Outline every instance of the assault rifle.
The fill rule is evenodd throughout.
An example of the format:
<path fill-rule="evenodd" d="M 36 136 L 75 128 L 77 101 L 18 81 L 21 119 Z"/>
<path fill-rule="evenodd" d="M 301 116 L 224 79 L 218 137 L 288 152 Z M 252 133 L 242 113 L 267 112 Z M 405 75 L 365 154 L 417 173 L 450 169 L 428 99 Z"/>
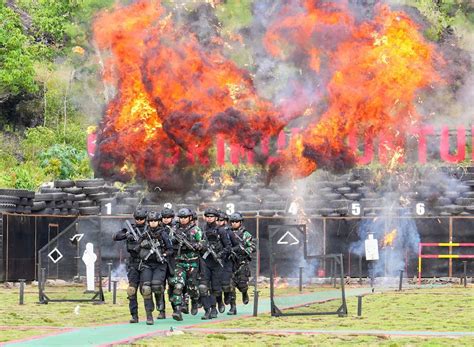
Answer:
<path fill-rule="evenodd" d="M 184 234 L 176 232 L 174 232 L 173 236 L 180 245 L 180 248 L 183 244 L 184 245 L 189 249 L 193 251 L 196 251 L 195 247 L 192 244 L 186 237 Z"/>
<path fill-rule="evenodd" d="M 249 253 L 242 244 L 239 244 L 238 246 L 240 250 L 238 255 L 234 249 L 231 249 L 231 254 L 235 261 L 238 262 L 241 260 L 242 256 L 242 255 L 246 254 L 245 255 L 248 260 L 252 260 L 251 259 L 250 251 Z"/>
<path fill-rule="evenodd" d="M 163 263 L 166 261 L 161 253 L 159 244 L 157 240 L 152 239 L 152 237 L 151 237 L 148 229 L 146 229 L 145 231 L 145 235 L 146 234 L 151 247 L 149 252 L 145 258 L 143 259 L 146 260 L 153 254 L 155 254 L 159 261 L 159 262 Z"/>
<path fill-rule="evenodd" d="M 220 259 L 216 253 L 212 244 L 206 241 L 205 246 L 207 248 L 206 251 L 203 256 L 203 259 L 206 259 L 209 255 L 210 254 L 218 263 L 221 267 L 224 267 L 222 260 Z"/>
<path fill-rule="evenodd" d="M 128 234 L 132 235 L 135 242 L 139 242 L 140 238 L 135 229 L 131 224 L 130 221 L 126 220 L 125 223 L 128 230 L 127 234 Z"/>

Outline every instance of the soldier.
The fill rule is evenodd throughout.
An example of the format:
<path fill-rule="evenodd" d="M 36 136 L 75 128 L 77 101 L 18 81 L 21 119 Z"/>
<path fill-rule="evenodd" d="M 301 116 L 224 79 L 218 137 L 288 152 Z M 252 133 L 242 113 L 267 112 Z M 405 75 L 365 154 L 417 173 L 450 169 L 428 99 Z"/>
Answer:
<path fill-rule="evenodd" d="M 205 315 L 201 318 L 205 320 L 215 318 L 217 318 L 216 297 L 222 297 L 222 282 L 223 259 L 229 254 L 231 246 L 229 238 L 225 231 L 217 226 L 216 222 L 218 215 L 218 211 L 214 208 L 207 208 L 204 213 L 206 223 L 204 226 L 203 234 L 206 244 L 203 250 L 201 276 L 202 276 L 199 287 L 201 297 L 201 301 L 205 310 Z"/>
<path fill-rule="evenodd" d="M 198 308 L 199 292 L 198 288 L 199 266 L 199 253 L 202 248 L 202 232 L 200 228 L 196 226 L 192 220 L 193 212 L 187 208 L 183 208 L 178 211 L 178 216 L 179 220 L 175 230 L 172 230 L 171 238 L 173 243 L 173 246 L 176 250 L 175 258 L 176 260 L 175 275 L 171 280 L 173 288 L 172 295 L 170 300 L 173 306 L 173 319 L 179 321 L 183 320 L 181 312 L 183 301 L 183 294 L 186 290 L 191 299 L 191 314 L 196 315 Z"/>
<path fill-rule="evenodd" d="M 233 246 L 232 248 L 231 255 L 234 262 L 234 272 L 232 282 L 232 287 L 230 301 L 231 307 L 227 315 L 235 315 L 237 311 L 236 308 L 236 294 L 235 287 L 237 287 L 242 294 L 242 300 L 244 304 L 248 304 L 249 300 L 248 291 L 248 282 L 251 274 L 249 264 L 251 260 L 251 254 L 256 250 L 250 234 L 243 225 L 243 218 L 241 213 L 237 212 L 228 217 L 231 227 L 231 237 Z"/>
<path fill-rule="evenodd" d="M 159 225 L 161 216 L 156 212 L 152 211 L 147 214 L 148 226 L 142 236 L 142 240 L 140 244 L 140 253 L 142 273 L 140 277 L 141 291 L 144 301 L 147 319 L 146 325 L 154 325 L 153 316 L 153 312 L 154 306 L 152 296 L 152 292 L 156 297 L 160 298 L 164 292 L 164 286 L 168 269 L 167 259 L 172 256 L 173 252 L 172 245 L 167 234 Z"/>
<path fill-rule="evenodd" d="M 222 290 L 224 294 L 224 302 L 222 302 L 222 295 L 216 297 L 219 312 L 222 313 L 225 311 L 225 305 L 230 304 L 231 286 L 232 277 L 233 273 L 233 262 L 229 252 L 228 256 L 223 259 L 223 264 L 224 264 L 222 276 Z M 219 215 L 216 223 L 219 228 L 223 230 L 227 235 L 231 243 L 231 247 L 238 245 L 233 243 L 230 237 L 231 231 L 228 225 L 229 216 L 225 212 L 218 210 Z"/>
<path fill-rule="evenodd" d="M 172 209 L 168 208 L 164 208 L 160 213 L 161 217 L 161 223 L 162 231 L 166 233 L 169 239 L 174 227 L 173 223 L 174 221 L 175 213 Z M 159 312 L 157 319 L 165 319 L 166 317 L 165 306 L 166 308 L 165 295 L 166 294 L 162 293 L 161 298 L 155 297 L 156 308 Z M 168 259 L 168 270 L 166 278 L 168 282 L 168 296 L 171 297 L 172 289 L 171 285 L 170 280 L 174 274 L 175 262 L 174 256 L 170 256 Z"/>
<path fill-rule="evenodd" d="M 139 255 L 140 247 L 140 239 L 144 231 L 147 211 L 139 207 L 135 211 L 133 215 L 136 223 L 132 225 L 138 237 L 137 240 L 128 228 L 124 228 L 113 235 L 113 241 L 119 241 L 126 240 L 126 246 L 129 253 L 129 257 L 127 265 L 127 276 L 129 284 L 127 290 L 127 297 L 129 301 L 129 308 L 131 316 L 130 323 L 139 323 L 138 313 L 137 291 L 140 281 L 140 273 L 139 269 L 140 259 Z"/>

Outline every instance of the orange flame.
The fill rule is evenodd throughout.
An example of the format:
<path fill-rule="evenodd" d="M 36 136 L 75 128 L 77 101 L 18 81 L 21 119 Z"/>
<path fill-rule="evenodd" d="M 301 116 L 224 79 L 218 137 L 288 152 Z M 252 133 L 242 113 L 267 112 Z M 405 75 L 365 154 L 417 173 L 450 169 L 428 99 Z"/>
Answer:
<path fill-rule="evenodd" d="M 392 246 L 395 239 L 397 235 L 397 229 L 393 229 L 392 231 L 384 236 L 383 243 L 383 247 Z"/>

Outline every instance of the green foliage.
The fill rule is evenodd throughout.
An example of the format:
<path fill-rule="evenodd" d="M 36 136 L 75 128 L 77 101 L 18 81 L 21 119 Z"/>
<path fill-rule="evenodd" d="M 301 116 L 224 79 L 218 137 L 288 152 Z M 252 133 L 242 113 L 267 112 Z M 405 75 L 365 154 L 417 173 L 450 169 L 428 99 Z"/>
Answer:
<path fill-rule="evenodd" d="M 2 3 L 0 3 L 0 94 L 11 94 L 15 95 L 24 92 L 34 92 L 38 90 L 34 80 L 33 55 L 28 37 L 23 33 L 21 23 L 17 15 Z"/>
<path fill-rule="evenodd" d="M 40 165 L 45 171 L 46 174 L 50 175 L 55 179 L 67 179 L 75 176 L 78 169 L 84 165 L 83 162 L 87 157 L 86 151 L 81 151 L 69 145 L 63 144 L 55 144 L 46 151 L 39 154 Z"/>

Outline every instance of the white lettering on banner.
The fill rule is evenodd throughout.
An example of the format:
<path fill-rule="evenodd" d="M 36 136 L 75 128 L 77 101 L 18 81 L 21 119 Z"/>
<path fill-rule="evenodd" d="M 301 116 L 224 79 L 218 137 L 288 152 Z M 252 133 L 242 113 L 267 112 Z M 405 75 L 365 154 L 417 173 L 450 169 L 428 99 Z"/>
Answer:
<path fill-rule="evenodd" d="M 48 257 L 54 262 L 52 263 L 56 263 L 63 258 L 63 256 L 61 252 L 56 248 L 54 248 L 48 255 Z"/>
<path fill-rule="evenodd" d="M 78 242 L 83 238 L 84 234 L 82 233 L 80 234 L 76 234 L 70 238 L 71 243 L 72 242 L 76 241 Z"/>

